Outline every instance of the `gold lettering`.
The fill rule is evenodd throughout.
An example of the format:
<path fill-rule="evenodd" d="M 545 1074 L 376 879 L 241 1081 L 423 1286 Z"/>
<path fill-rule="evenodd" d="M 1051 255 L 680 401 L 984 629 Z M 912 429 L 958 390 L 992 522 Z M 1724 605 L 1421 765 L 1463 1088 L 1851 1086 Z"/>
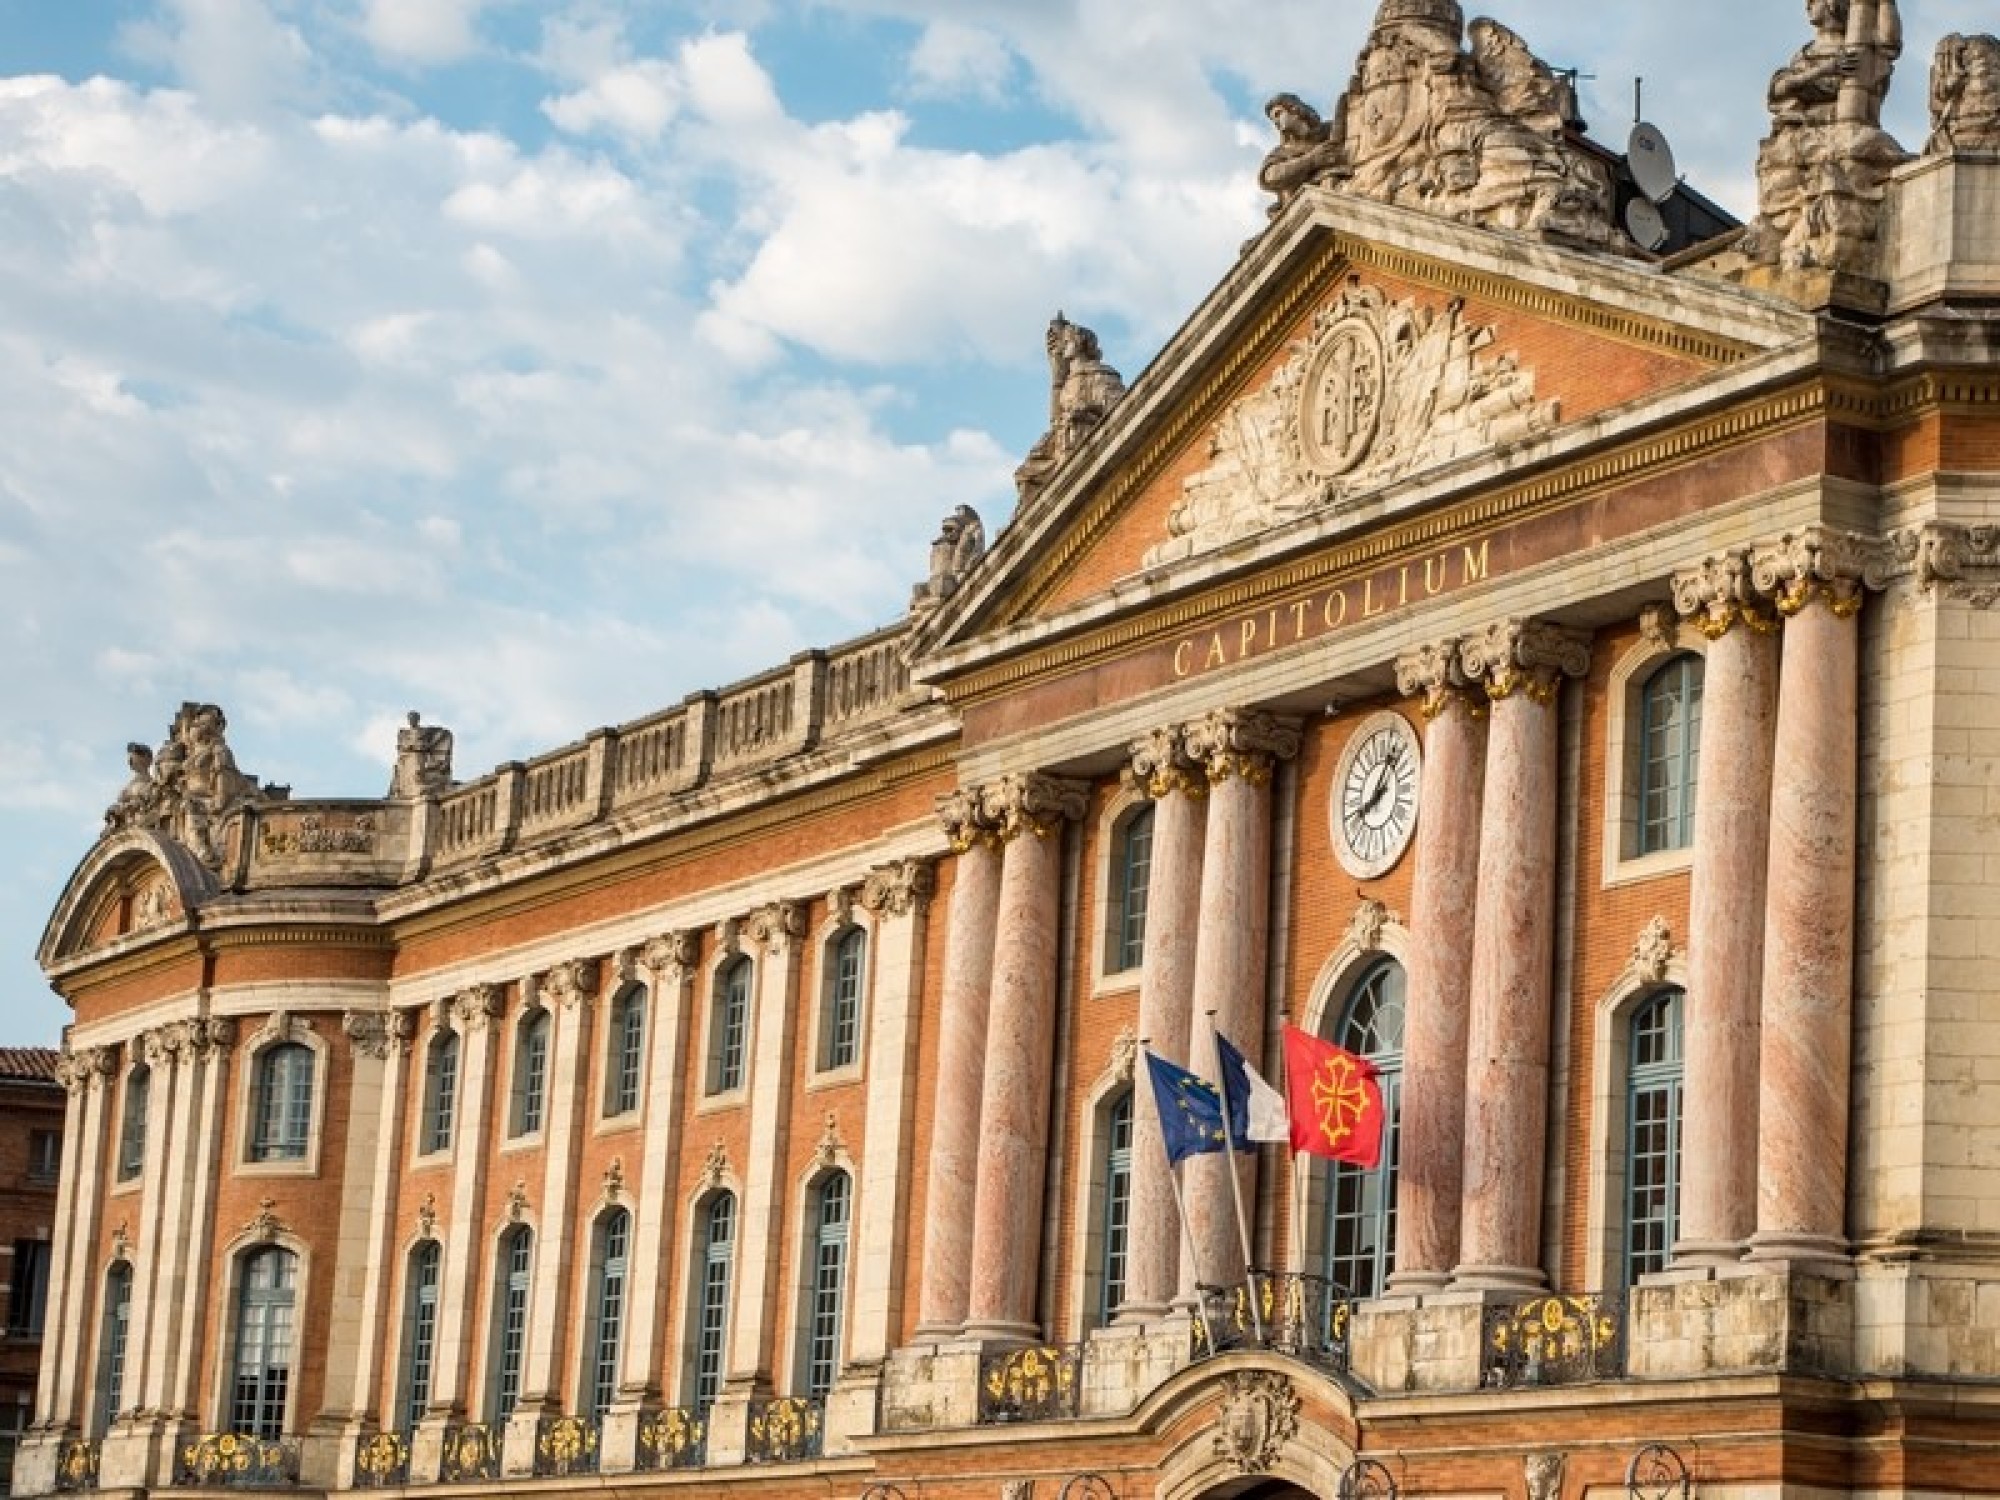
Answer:
<path fill-rule="evenodd" d="M 1174 676 L 1178 679 L 1187 677 L 1192 670 L 1192 655 L 1195 643 L 1191 640 L 1184 640 L 1177 645 L 1174 654 Z"/>
<path fill-rule="evenodd" d="M 1256 646 L 1258 637 L 1258 622 L 1253 618 L 1246 618 L 1239 625 L 1239 659 L 1247 658 Z"/>
<path fill-rule="evenodd" d="M 1468 544 L 1463 550 L 1463 560 L 1465 575 L 1464 582 L 1468 584 L 1486 580 L 1490 570 L 1490 538 L 1481 541 L 1476 551 Z"/>
<path fill-rule="evenodd" d="M 1210 647 L 1203 665 L 1205 670 L 1226 666 L 1228 661 L 1221 632 L 1215 632 L 1212 636 Z"/>
<path fill-rule="evenodd" d="M 1344 589 L 1336 588 L 1329 593 L 1323 612 L 1324 621 L 1328 630 L 1336 630 L 1345 625 L 1348 615 L 1349 603 Z"/>
<path fill-rule="evenodd" d="M 1306 619 L 1311 606 L 1311 600 L 1300 600 L 1291 607 L 1294 617 L 1294 641 L 1304 640 L 1306 633 Z"/>
<path fill-rule="evenodd" d="M 1448 576 L 1446 569 L 1447 557 L 1441 554 L 1424 559 L 1424 585 L 1427 597 L 1434 597 L 1444 590 Z"/>
<path fill-rule="evenodd" d="M 1373 578 L 1364 580 L 1363 618 L 1372 618 L 1383 612 L 1386 606 L 1377 606 L 1373 598 Z"/>
<path fill-rule="evenodd" d="M 1279 643 L 1278 620 L 1278 610 L 1274 608 L 1269 611 L 1267 622 L 1267 639 L 1271 647 L 1275 649 Z"/>
<path fill-rule="evenodd" d="M 1399 607 L 1406 606 L 1409 602 L 1409 566 L 1406 562 L 1399 569 Z"/>

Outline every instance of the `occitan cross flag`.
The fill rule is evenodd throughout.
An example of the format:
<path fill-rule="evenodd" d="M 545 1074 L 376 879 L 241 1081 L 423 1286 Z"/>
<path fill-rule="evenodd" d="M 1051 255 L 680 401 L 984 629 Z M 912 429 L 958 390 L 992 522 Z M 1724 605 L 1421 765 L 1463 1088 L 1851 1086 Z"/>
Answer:
<path fill-rule="evenodd" d="M 1287 1024 L 1284 1030 L 1287 1092 L 1291 1122 L 1290 1139 L 1293 1150 L 1365 1167 L 1375 1167 L 1381 1160 L 1386 1112 L 1375 1066 L 1366 1059 Z"/>

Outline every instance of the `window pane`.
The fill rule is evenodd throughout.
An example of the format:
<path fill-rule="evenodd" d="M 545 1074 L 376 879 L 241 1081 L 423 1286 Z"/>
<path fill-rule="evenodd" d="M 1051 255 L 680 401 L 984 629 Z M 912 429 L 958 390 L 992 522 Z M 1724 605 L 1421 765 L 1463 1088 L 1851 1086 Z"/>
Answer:
<path fill-rule="evenodd" d="M 441 1253 L 439 1245 L 433 1240 L 420 1247 L 414 1256 L 410 1286 L 410 1306 L 406 1333 L 405 1426 L 412 1431 L 422 1419 L 429 1405 L 434 1360 Z"/>
<path fill-rule="evenodd" d="M 1325 1261 L 1327 1277 L 1355 1297 L 1379 1296 L 1392 1272 L 1395 1237 L 1397 1167 L 1400 1145 L 1400 1078 L 1404 1027 L 1406 974 L 1400 965 L 1389 960 L 1368 971 L 1352 995 L 1332 1040 L 1376 1064 L 1387 1120 L 1381 1161 L 1372 1169 L 1337 1162 L 1328 1165 Z"/>
<path fill-rule="evenodd" d="M 1667 1266 L 1677 1234 L 1682 1108 L 1682 1023 L 1685 994 L 1676 988 L 1652 997 L 1632 1016 L 1628 1033 L 1626 1148 L 1626 1247 L 1624 1273 L 1628 1285 Z"/>
<path fill-rule="evenodd" d="M 1690 653 L 1674 658 L 1648 678 L 1641 697 L 1639 853 L 1689 847 L 1692 842 L 1699 745 L 1703 661 Z"/>
<path fill-rule="evenodd" d="M 258 1252 L 243 1263 L 230 1420 L 231 1431 L 274 1440 L 284 1435 L 293 1335 L 296 1259 L 289 1251 L 273 1248 Z"/>
<path fill-rule="evenodd" d="M 598 1229 L 591 1331 L 587 1344 L 589 1364 L 586 1373 L 588 1409 L 586 1416 L 599 1421 L 616 1398 L 627 1270 L 628 1213 L 618 1209 Z"/>
<path fill-rule="evenodd" d="M 1115 927 L 1112 969 L 1125 972 L 1142 966 L 1143 960 L 1154 814 L 1150 804 L 1135 812 L 1124 825 L 1117 853 Z"/>
<path fill-rule="evenodd" d="M 531 1135 L 541 1130 L 543 1122 L 549 1031 L 549 1017 L 547 1011 L 539 1011 L 522 1021 L 520 1027 L 514 1089 L 513 1135 Z"/>
<path fill-rule="evenodd" d="M 706 1411 L 720 1392 L 732 1260 L 735 1205 L 733 1196 L 725 1193 L 713 1200 L 705 1215 L 699 1310 L 693 1379 L 690 1405 Z"/>
<path fill-rule="evenodd" d="M 150 1099 L 150 1069 L 142 1065 L 132 1070 L 126 1080 L 117 1175 L 120 1182 L 138 1177 L 143 1169 L 146 1149 L 146 1130 Z"/>
<path fill-rule="evenodd" d="M 818 1191 L 818 1196 L 804 1395 L 821 1398 L 829 1392 L 838 1369 L 850 1201 L 850 1180 L 843 1172 L 828 1178 Z"/>
<path fill-rule="evenodd" d="M 860 928 L 850 928 L 833 949 L 828 990 L 824 1000 L 825 1018 L 821 1068 L 828 1070 L 852 1066 L 858 1059 L 860 1004 L 866 949 L 866 934 Z"/>
<path fill-rule="evenodd" d="M 457 1034 L 447 1032 L 436 1040 L 431 1048 L 422 1149 L 426 1153 L 443 1151 L 450 1148 L 453 1133 L 460 1042 Z"/>
<path fill-rule="evenodd" d="M 1107 1121 L 1102 1255 L 1100 1270 L 1099 1325 L 1108 1325 L 1124 1298 L 1129 1249 L 1129 1227 L 1133 1114 L 1133 1095 L 1128 1091 L 1117 1100 Z"/>
<path fill-rule="evenodd" d="M 532 1262 L 532 1232 L 524 1227 L 515 1229 L 503 1243 L 502 1267 L 503 1277 L 500 1288 L 496 1367 L 494 1383 L 494 1421 L 505 1422 L 512 1414 L 519 1398 Z"/>
<path fill-rule="evenodd" d="M 745 1035 L 747 1027 L 752 966 L 747 958 L 738 960 L 725 971 L 718 982 L 711 1032 L 708 1093 L 721 1093 L 740 1088 L 743 1084 Z"/>

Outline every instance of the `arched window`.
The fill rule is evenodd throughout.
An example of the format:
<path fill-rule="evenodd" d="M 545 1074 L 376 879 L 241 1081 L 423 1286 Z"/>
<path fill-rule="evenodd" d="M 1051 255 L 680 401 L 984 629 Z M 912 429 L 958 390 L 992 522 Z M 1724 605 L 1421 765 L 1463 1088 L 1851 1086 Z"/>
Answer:
<path fill-rule="evenodd" d="M 616 1397 L 619 1380 L 619 1362 L 626 1297 L 630 1215 L 623 1209 L 615 1209 L 600 1221 L 595 1234 L 592 1255 L 588 1331 L 584 1342 L 586 1363 L 584 1374 L 585 1416 L 600 1421 Z"/>
<path fill-rule="evenodd" d="M 702 1213 L 699 1258 L 695 1267 L 697 1294 L 689 1404 L 703 1412 L 715 1401 L 721 1390 L 732 1267 L 736 1208 L 734 1194 L 723 1192 L 711 1199 Z"/>
<path fill-rule="evenodd" d="M 848 926 L 828 950 L 821 1010 L 820 1071 L 828 1071 L 853 1066 L 858 1060 L 862 988 L 865 970 L 867 933 L 859 927 Z"/>
<path fill-rule="evenodd" d="M 1649 997 L 1630 1017 L 1628 1036 L 1626 1094 L 1626 1196 L 1624 1269 L 1627 1286 L 1667 1266 L 1678 1231 L 1682 1107 L 1684 991 L 1674 987 Z"/>
<path fill-rule="evenodd" d="M 151 1068 L 143 1062 L 135 1066 L 126 1077 L 122 1111 L 116 1180 L 123 1182 L 138 1178 L 144 1167 L 151 1078 Z"/>
<path fill-rule="evenodd" d="M 744 1082 L 744 1067 L 753 966 L 749 957 L 739 957 L 724 968 L 717 976 L 710 1026 L 706 1092 L 711 1095 L 725 1093 L 741 1088 Z"/>
<path fill-rule="evenodd" d="M 311 1050 L 302 1043 L 288 1042 L 269 1047 L 258 1055 L 253 1073 L 251 1159 L 258 1162 L 305 1159 L 312 1120 L 315 1059 Z"/>
<path fill-rule="evenodd" d="M 122 1408 L 133 1279 L 130 1263 L 120 1261 L 107 1274 L 100 1352 L 96 1433 L 101 1439 Z"/>
<path fill-rule="evenodd" d="M 851 1179 L 845 1172 L 834 1172 L 820 1183 L 813 1194 L 811 1271 L 804 1350 L 804 1396 L 822 1398 L 830 1391 L 840 1366 L 840 1348 L 851 1209 Z"/>
<path fill-rule="evenodd" d="M 613 1002 L 604 1085 L 603 1114 L 609 1117 L 637 1111 L 640 1100 L 648 993 L 644 986 L 635 983 L 624 986 Z"/>
<path fill-rule="evenodd" d="M 455 1031 L 442 1031 L 433 1041 L 428 1053 L 421 1149 L 426 1154 L 448 1150 L 452 1143 L 459 1068 L 460 1040 Z"/>
<path fill-rule="evenodd" d="M 1102 1229 L 1097 1317 L 1100 1326 L 1108 1325 L 1123 1301 L 1130 1244 L 1129 1237 L 1134 1093 L 1128 1089 L 1113 1104 L 1106 1119 Z"/>
<path fill-rule="evenodd" d="M 403 1378 L 405 1431 L 413 1431 L 425 1415 L 430 1399 L 434 1366 L 441 1257 L 441 1247 L 436 1240 L 426 1240 L 412 1254 L 408 1279 L 404 1339 Z"/>
<path fill-rule="evenodd" d="M 1328 1278 L 1356 1298 L 1379 1296 L 1391 1272 L 1395 1232 L 1400 1078 L 1404 1030 L 1405 972 L 1395 960 L 1383 960 L 1362 975 L 1330 1039 L 1376 1065 L 1387 1121 L 1381 1160 L 1373 1169 L 1342 1163 L 1329 1163 L 1325 1220 L 1324 1261 Z"/>
<path fill-rule="evenodd" d="M 1110 870 L 1111 896 L 1107 925 L 1106 973 L 1118 973 L 1139 969 L 1143 961 L 1155 807 L 1149 801 L 1133 810 L 1116 825 Z"/>
<path fill-rule="evenodd" d="M 1700 655 L 1685 653 L 1672 658 L 1648 676 L 1640 691 L 1640 753 L 1638 851 L 1641 855 L 1691 846 L 1697 781 L 1704 663 Z"/>
<path fill-rule="evenodd" d="M 537 1134 L 543 1127 L 549 1046 L 550 1016 L 547 1010 L 538 1008 L 522 1017 L 516 1029 L 516 1050 L 511 1086 L 509 1133 L 515 1137 Z"/>
<path fill-rule="evenodd" d="M 504 1423 L 512 1415 L 519 1398 L 528 1316 L 533 1258 L 533 1232 L 523 1224 L 508 1231 L 500 1240 L 495 1293 L 489 1409 L 494 1423 Z"/>
<path fill-rule="evenodd" d="M 229 1423 L 231 1431 L 274 1441 L 285 1435 L 293 1354 L 297 1260 L 292 1251 L 268 1246 L 241 1261 Z"/>

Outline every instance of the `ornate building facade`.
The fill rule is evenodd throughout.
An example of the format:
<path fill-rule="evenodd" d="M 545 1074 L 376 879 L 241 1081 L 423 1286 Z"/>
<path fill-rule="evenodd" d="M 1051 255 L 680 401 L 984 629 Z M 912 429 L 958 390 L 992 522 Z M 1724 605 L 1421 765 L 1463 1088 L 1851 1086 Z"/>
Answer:
<path fill-rule="evenodd" d="M 1813 0 L 1815 39 L 1775 77 L 1756 224 L 1660 260 L 1620 235 L 1617 175 L 1576 131 L 1562 83 L 1510 32 L 1441 0 L 1386 0 L 1332 120 L 1283 95 L 1268 228 L 1129 389 L 1073 324 L 1051 330 L 1052 423 L 989 550 L 977 517 L 954 514 L 900 624 L 464 783 L 447 733 L 411 717 L 386 798 L 309 800 L 243 774 L 215 706 L 188 704 L 157 753 L 147 747 L 47 925 L 42 962 L 76 1009 L 46 1359 L 19 1492 L 263 1485 L 523 1495 L 592 1488 L 907 1500 L 1686 1494 L 1747 1499 L 2000 1494 L 2000 855 L 2000 124 L 1991 38 L 1949 39 L 1931 144 L 1912 157 L 1880 133 L 1896 6 Z M 1372 1170 L 1256 1153 L 1166 1166 L 1138 1047 L 1211 1073 L 1211 1023 L 1275 1075 L 1285 1020 L 1371 1058 L 1395 1116 L 1388 1153 Z"/>
<path fill-rule="evenodd" d="M 0 1330 L 0 1493 L 10 1485 L 16 1451 L 35 1414 L 33 1403 L 45 1323 L 65 1095 L 58 1080 L 59 1055 L 51 1049 L 0 1047 L 0 1299 L 7 1312 Z"/>

